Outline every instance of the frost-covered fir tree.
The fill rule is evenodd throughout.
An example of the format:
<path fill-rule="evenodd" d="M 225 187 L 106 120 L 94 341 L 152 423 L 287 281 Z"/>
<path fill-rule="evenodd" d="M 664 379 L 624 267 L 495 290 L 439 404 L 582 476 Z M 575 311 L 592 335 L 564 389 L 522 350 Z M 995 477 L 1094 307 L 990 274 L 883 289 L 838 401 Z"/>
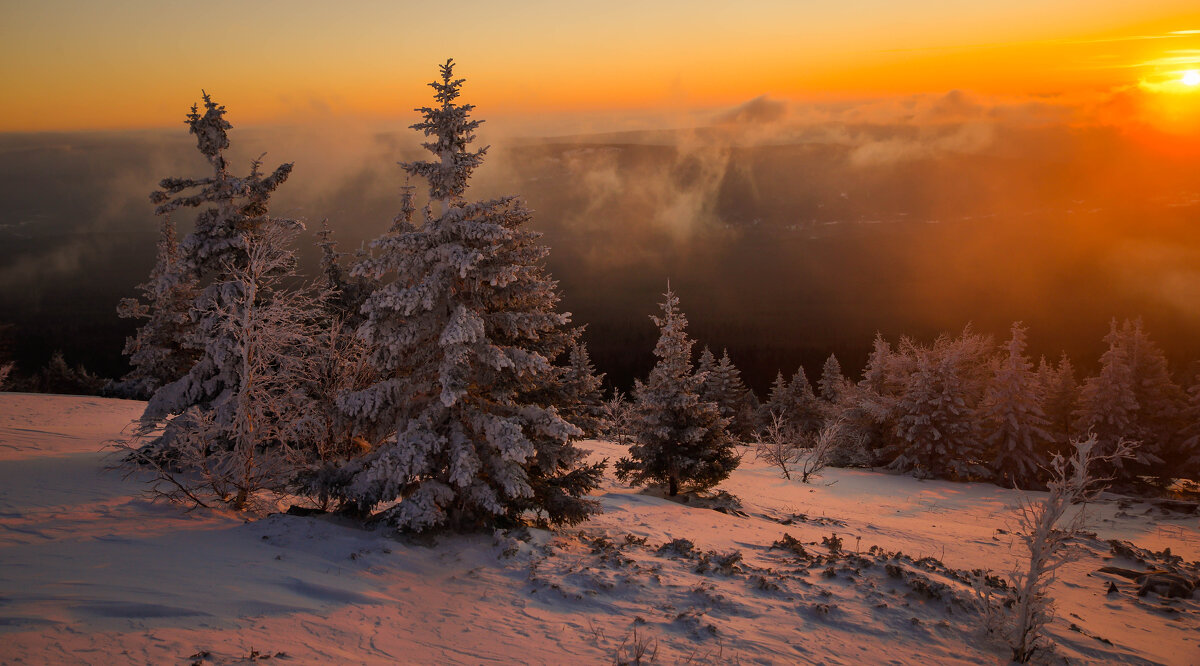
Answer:
<path fill-rule="evenodd" d="M 902 353 L 913 360 L 903 363 L 913 367 L 895 404 L 895 457 L 890 467 L 925 477 L 977 478 L 987 476 L 977 414 L 990 374 L 987 363 L 993 345 L 988 337 L 972 333 L 969 326 L 959 338 L 941 336 L 932 347 L 920 347 L 906 340 L 902 342 Z"/>
<path fill-rule="evenodd" d="M 668 287 L 662 307 L 663 317 L 651 316 L 661 332 L 653 354 L 659 359 L 645 382 L 635 381 L 635 400 L 632 428 L 635 440 L 628 455 L 616 464 L 618 478 L 635 483 L 663 483 L 672 497 L 685 485 L 700 488 L 710 487 L 727 478 L 737 466 L 739 459 L 727 431 L 728 420 L 721 417 L 719 407 L 714 403 L 701 400 L 698 392 L 706 376 L 694 372 L 691 358 L 694 342 L 686 333 L 687 319 L 680 310 L 678 297 Z"/>
<path fill-rule="evenodd" d="M 843 375 L 840 363 L 834 354 L 831 354 L 825 362 L 823 366 L 822 374 L 818 382 L 820 397 L 829 402 L 837 402 L 846 385 L 846 379 Z"/>
<path fill-rule="evenodd" d="M 470 174 L 480 163 L 487 149 L 469 150 L 480 121 L 469 118 L 473 105 L 456 103 L 463 80 L 453 78 L 453 61 L 447 61 L 433 86 L 437 106 L 418 109 L 424 120 L 412 126 L 431 139 L 423 144 L 434 160 L 401 163 L 405 171 L 428 181 L 430 200 L 419 226 L 400 224 L 372 244 L 375 254 L 356 265 L 354 272 L 382 281 L 362 306 L 366 320 L 361 330 L 381 379 L 370 387 L 344 396 L 341 406 L 361 424 L 394 433 L 378 447 L 340 469 L 329 491 L 364 511 L 398 500 L 385 514 L 400 529 L 421 530 L 443 526 L 463 528 L 514 521 L 531 511 L 553 523 L 577 523 L 598 509 L 585 495 L 598 484 L 603 464 L 584 464 L 584 454 L 571 440 L 583 433 L 559 415 L 553 394 L 560 376 L 552 364 L 572 338 L 568 314 L 558 312 L 556 285 L 541 264 L 548 250 L 536 242 L 540 234 L 524 229 L 532 214 L 514 197 L 469 203 L 464 196 Z"/>
<path fill-rule="evenodd" d="M 1039 364 L 1037 376 L 1040 390 L 1043 397 L 1043 410 L 1047 418 L 1047 430 L 1051 435 L 1053 443 L 1052 451 L 1066 455 L 1069 443 L 1078 433 L 1073 429 L 1072 425 L 1079 397 L 1079 387 L 1074 367 L 1069 357 L 1063 352 L 1056 366 L 1043 359 Z"/>
<path fill-rule="evenodd" d="M 790 381 L 785 380 L 783 374 L 779 372 L 769 392 L 767 402 L 762 405 L 762 412 L 759 417 L 760 427 L 773 422 L 773 417 L 778 416 L 784 418 L 790 426 L 801 434 L 811 434 L 819 428 L 823 418 L 818 400 L 813 392 L 802 365 L 793 375 Z"/>
<path fill-rule="evenodd" d="M 586 437 L 598 437 L 605 415 L 604 401 L 602 389 L 604 374 L 597 374 L 591 360 L 585 343 L 577 339 L 568 346 L 567 365 L 562 369 L 560 413 L 565 419 L 580 428 Z"/>
<path fill-rule="evenodd" d="M 855 385 L 850 393 L 851 400 L 841 411 L 840 415 L 845 422 L 841 431 L 845 437 L 851 437 L 862 445 L 874 458 L 873 462 L 885 462 L 886 452 L 895 448 L 894 436 L 896 403 L 906 381 L 907 359 L 894 353 L 890 343 L 877 333 L 860 381 Z"/>
<path fill-rule="evenodd" d="M 1119 483 L 1131 482 L 1140 474 L 1157 474 L 1166 472 L 1163 462 L 1177 456 L 1180 417 L 1185 401 L 1185 394 L 1171 379 L 1165 356 L 1144 331 L 1140 320 L 1126 321 L 1119 327 L 1114 319 L 1105 338 L 1108 348 L 1101 357 L 1101 367 L 1098 374 L 1085 380 L 1080 391 L 1076 428 L 1081 432 L 1090 430 L 1096 434 L 1101 455 L 1107 455 L 1121 438 L 1139 442 L 1133 460 L 1119 458 L 1114 461 L 1115 469 L 1108 471 Z"/>
<path fill-rule="evenodd" d="M 204 94 L 205 113 L 201 114 L 195 105 L 185 121 L 197 141 L 197 146 L 213 169 L 213 176 L 199 179 L 168 178 L 159 182 L 162 189 L 151 194 L 158 215 L 168 215 L 182 208 L 201 208 L 193 231 L 181 242 L 177 268 L 173 273 L 179 279 L 195 283 L 198 290 L 187 329 L 180 334 L 186 348 L 196 352 L 196 361 L 184 376 L 155 390 L 141 419 L 143 432 L 165 423 L 164 431 L 148 445 L 170 459 L 174 439 L 181 428 L 187 428 L 186 419 L 170 419 L 194 408 L 209 415 L 215 424 L 215 432 L 228 434 L 235 425 L 241 393 L 244 350 L 220 316 L 224 308 L 231 312 L 246 305 L 256 307 L 274 298 L 273 290 L 262 285 L 238 286 L 239 278 L 248 268 L 252 237 L 268 243 L 277 228 L 297 230 L 300 223 L 269 216 L 268 205 L 271 194 L 287 179 L 293 165 L 284 163 L 268 176 L 260 173 L 260 161 L 253 162 L 250 174 L 241 178 L 230 174 L 223 152 L 229 145 L 227 130 L 232 127 L 224 117 L 225 109 Z M 289 250 L 277 248 L 270 251 L 286 254 L 284 260 L 271 263 L 271 271 L 287 272 L 295 261 Z M 234 439 L 211 443 L 214 448 L 227 448 L 234 445 Z"/>
<path fill-rule="evenodd" d="M 1041 395 L 1031 364 L 1025 353 L 1027 343 L 1026 329 L 1019 321 L 1011 327 L 1011 336 L 1006 346 L 1007 354 L 1000 359 L 992 381 L 988 387 L 981 412 L 986 434 L 985 444 L 992 457 L 991 467 L 998 480 L 1003 484 L 1027 487 L 1037 479 L 1039 469 L 1045 461 L 1042 457 L 1051 438 L 1047 430 L 1047 421 L 1041 407 Z"/>
<path fill-rule="evenodd" d="M 190 325 L 190 313 L 196 294 L 195 281 L 180 271 L 179 250 L 173 221 L 169 215 L 163 215 L 154 266 L 147 281 L 137 287 L 142 293 L 142 299 L 123 298 L 116 311 L 121 318 L 146 319 L 133 337 L 127 338 L 123 351 L 133 369 L 119 381 L 111 384 L 107 389 L 111 394 L 129 397 L 148 398 L 155 390 L 180 378 L 190 369 L 197 357 L 196 350 L 186 348 L 183 343 Z"/>
<path fill-rule="evenodd" d="M 702 400 L 716 403 L 720 409 L 722 417 L 730 419 L 730 434 L 743 438 L 749 438 L 754 432 L 754 414 L 757 408 L 755 397 L 742 382 L 739 370 L 732 362 L 726 349 L 717 361 L 707 347 L 703 350 L 697 366 L 697 372 L 705 374 L 705 379 L 701 386 L 700 395 Z"/>
<path fill-rule="evenodd" d="M 261 164 L 255 161 L 250 175 L 241 178 L 230 173 L 224 152 L 229 146 L 228 130 L 233 127 L 225 118 L 225 107 L 214 102 L 208 94 L 203 93 L 204 114 L 194 105 L 185 122 L 197 140 L 197 147 L 213 169 L 213 176 L 204 178 L 165 178 L 160 183 L 161 189 L 151 194 L 151 201 L 157 205 L 156 214 L 167 215 L 184 208 L 204 208 L 196 218 L 194 229 L 180 244 L 179 263 L 181 272 L 191 278 L 202 281 L 220 273 L 226 265 L 225 260 L 228 256 L 245 257 L 243 238 L 246 234 L 269 222 L 268 205 L 271 194 L 290 176 L 292 163 L 281 164 L 268 176 L 257 171 Z"/>
<path fill-rule="evenodd" d="M 817 396 L 806 375 L 804 368 L 800 365 L 790 381 L 788 389 L 793 401 L 793 415 L 795 419 L 795 423 L 802 433 L 809 435 L 817 433 L 821 428 L 826 418 L 825 407 Z"/>
<path fill-rule="evenodd" d="M 326 315 L 340 320 L 347 327 L 356 327 L 361 321 L 360 310 L 365 299 L 372 289 L 373 285 L 366 275 L 349 276 L 342 262 L 347 253 L 338 251 L 333 231 L 326 220 L 322 220 L 321 227 L 316 234 L 317 240 L 316 244 L 321 253 L 320 264 L 320 277 L 318 285 L 322 295 L 320 306 Z"/>
<path fill-rule="evenodd" d="M 1200 371 L 1198 369 L 1188 390 L 1188 401 L 1183 411 L 1183 426 L 1179 434 L 1181 463 L 1178 467 L 1178 477 L 1200 480 Z"/>
<path fill-rule="evenodd" d="M 698 375 L 704 376 L 705 380 L 701 385 L 701 393 L 703 394 L 705 390 L 705 386 L 709 381 L 711 373 L 716 365 L 716 357 L 706 345 L 702 350 L 696 362 L 695 371 Z M 716 400 L 709 400 L 714 402 Z"/>
<path fill-rule="evenodd" d="M 773 422 L 771 417 L 775 416 L 787 419 L 791 417 L 792 403 L 787 381 L 781 371 L 777 371 L 777 375 L 768 393 L 768 399 L 762 406 L 766 416 L 764 423 Z"/>

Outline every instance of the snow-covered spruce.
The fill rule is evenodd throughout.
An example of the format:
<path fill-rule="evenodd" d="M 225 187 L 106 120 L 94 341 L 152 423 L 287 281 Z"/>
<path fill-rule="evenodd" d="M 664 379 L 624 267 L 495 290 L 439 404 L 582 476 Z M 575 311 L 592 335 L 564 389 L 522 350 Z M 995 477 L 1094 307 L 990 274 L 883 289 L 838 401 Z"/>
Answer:
<path fill-rule="evenodd" d="M 694 342 L 686 333 L 687 319 L 679 308 L 679 298 L 668 287 L 662 307 L 663 317 L 651 316 L 661 333 L 654 351 L 658 361 L 645 382 L 635 381 L 635 402 L 632 420 L 632 428 L 635 442 L 630 446 L 630 455 L 618 461 L 616 468 L 619 479 L 636 483 L 666 483 L 670 495 L 676 495 L 682 484 L 705 489 L 725 479 L 737 466 L 739 459 L 727 431 L 728 419 L 723 418 L 716 403 L 700 400 L 699 389 L 706 376 L 693 372 L 691 357 Z"/>
<path fill-rule="evenodd" d="M 989 362 L 993 345 L 990 338 L 974 333 L 968 326 L 960 337 L 940 336 L 931 347 L 922 347 L 906 339 L 902 341 L 900 352 L 911 359 L 892 367 L 908 370 L 903 389 L 895 404 L 895 459 L 889 464 L 893 469 L 912 472 L 921 477 L 970 479 L 989 476 L 982 444 L 978 410 L 990 378 Z"/>
<path fill-rule="evenodd" d="M 768 401 L 762 405 L 760 417 L 760 427 L 770 423 L 772 416 L 782 416 L 802 434 L 811 434 L 819 430 L 825 418 L 824 406 L 814 392 L 803 367 L 799 366 L 789 382 L 779 372 L 768 396 Z"/>
<path fill-rule="evenodd" d="M 568 421 L 581 429 L 586 437 L 599 437 L 605 416 L 604 402 L 602 388 L 604 373 L 597 374 L 585 343 L 577 339 L 569 345 L 567 355 L 567 365 L 563 370 L 560 409 L 561 415 Z"/>
<path fill-rule="evenodd" d="M 1047 430 L 1050 434 L 1054 443 L 1054 452 L 1065 453 L 1071 440 L 1077 434 L 1073 428 L 1074 411 L 1079 399 L 1079 386 L 1073 365 L 1069 357 L 1063 352 L 1058 363 L 1054 366 L 1043 357 L 1040 361 L 1036 375 L 1044 413 L 1047 419 Z"/>
<path fill-rule="evenodd" d="M 1126 321 L 1119 327 L 1114 319 L 1105 338 L 1108 348 L 1101 357 L 1099 374 L 1086 380 L 1080 390 L 1076 428 L 1078 432 L 1090 431 L 1096 434 L 1102 456 L 1110 453 L 1120 439 L 1140 442 L 1133 459 L 1111 458 L 1113 469 L 1107 470 L 1118 484 L 1131 484 L 1140 474 L 1170 474 L 1167 461 L 1176 462 L 1179 457 L 1180 419 L 1186 404 L 1186 394 L 1172 379 L 1163 352 L 1149 339 L 1140 320 Z"/>
<path fill-rule="evenodd" d="M 597 510 L 597 504 L 584 496 L 598 484 L 604 465 L 583 463 L 584 453 L 571 442 L 583 432 L 562 418 L 556 407 L 562 371 L 552 363 L 573 339 L 568 314 L 558 312 L 556 285 L 541 264 L 548 250 L 536 242 L 540 234 L 524 229 L 532 214 L 513 196 L 471 203 L 463 197 L 469 177 L 487 150 L 468 150 L 480 121 L 468 118 L 473 105 L 456 105 L 463 79 L 454 79 L 452 60 L 441 66 L 441 80 L 431 83 L 438 106 L 418 109 L 424 120 L 412 126 L 431 138 L 424 146 L 436 159 L 401 164 L 408 173 L 428 181 L 431 204 L 424 209 L 421 226 L 400 223 L 373 243 L 373 256 L 363 257 L 352 271 L 381 281 L 362 307 L 365 321 L 360 331 L 381 379 L 366 389 L 343 395 L 341 406 L 354 420 L 393 435 L 328 477 L 326 491 L 364 511 L 398 500 L 385 514 L 399 529 L 422 530 L 444 526 L 461 528 L 515 521 L 530 511 L 553 523 L 576 523 Z"/>
<path fill-rule="evenodd" d="M 705 377 L 700 389 L 700 396 L 703 401 L 716 403 L 720 409 L 721 416 L 730 420 L 729 432 L 738 437 L 746 439 L 752 438 L 756 428 L 756 413 L 760 407 L 756 396 L 744 384 L 739 370 L 732 362 L 726 348 L 718 361 L 706 346 L 702 351 L 697 366 L 698 373 L 703 373 Z"/>
<path fill-rule="evenodd" d="M 1031 363 L 1026 356 L 1026 329 L 1019 321 L 1012 325 L 1006 355 L 999 362 L 985 396 L 981 412 L 981 416 L 986 429 L 986 446 L 992 457 L 991 468 L 998 481 L 1006 485 L 1029 487 L 1037 478 L 1041 464 L 1047 454 L 1051 437 L 1047 430 L 1047 420 L 1042 410 L 1041 397 Z"/>
<path fill-rule="evenodd" d="M 845 389 L 846 380 L 843 375 L 840 363 L 834 354 L 830 354 L 823 366 L 821 377 L 818 381 L 818 389 L 820 397 L 831 403 L 837 402 Z"/>

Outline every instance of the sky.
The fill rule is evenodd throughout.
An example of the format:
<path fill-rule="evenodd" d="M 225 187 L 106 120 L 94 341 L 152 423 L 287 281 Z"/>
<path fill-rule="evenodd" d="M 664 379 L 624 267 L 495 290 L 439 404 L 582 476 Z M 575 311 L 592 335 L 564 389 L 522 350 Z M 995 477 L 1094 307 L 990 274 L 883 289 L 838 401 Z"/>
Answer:
<path fill-rule="evenodd" d="M 0 131 L 12 132 L 161 127 L 176 125 L 203 87 L 232 109 L 243 124 L 319 122 L 333 117 L 393 118 L 408 115 L 438 63 L 452 56 L 471 83 L 472 102 L 496 119 L 529 129 L 547 125 L 580 131 L 643 124 L 689 124 L 694 111 L 725 107 L 764 95 L 778 99 L 822 102 L 964 91 L 1007 99 L 1059 99 L 1090 108 L 1127 89 L 1139 92 L 1139 102 L 1117 112 L 1178 131 L 1194 131 L 1200 87 L 1181 83 L 1187 71 L 1200 68 L 1200 5 L 1193 0 L 1008 0 L 1002 3 L 973 0 L 893 0 L 689 2 L 493 2 L 469 0 L 454 3 L 277 1 L 245 2 L 6 0 L 0 6 Z"/>

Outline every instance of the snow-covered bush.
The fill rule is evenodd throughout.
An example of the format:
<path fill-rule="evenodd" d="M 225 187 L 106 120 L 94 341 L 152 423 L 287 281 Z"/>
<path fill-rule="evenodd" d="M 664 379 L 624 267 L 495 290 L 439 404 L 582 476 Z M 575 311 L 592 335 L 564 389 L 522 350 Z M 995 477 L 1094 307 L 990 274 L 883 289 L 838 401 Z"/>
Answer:
<path fill-rule="evenodd" d="M 829 464 L 835 451 L 840 447 L 848 445 L 842 433 L 845 424 L 841 418 L 836 418 L 821 427 L 817 432 L 807 437 L 807 446 L 803 451 L 799 461 L 799 470 L 802 483 L 809 483 L 811 479 L 819 475 Z"/>
<path fill-rule="evenodd" d="M 17 390 L 29 392 L 80 395 L 100 395 L 107 382 L 86 369 L 81 363 L 72 368 L 65 359 L 63 352 L 57 350 L 52 355 L 47 364 L 31 376 L 14 382 Z"/>
<path fill-rule="evenodd" d="M 632 440 L 632 422 L 633 406 L 624 393 L 614 389 L 612 396 L 603 403 L 603 418 L 601 435 L 611 441 L 624 444 Z"/>
<path fill-rule="evenodd" d="M 711 487 L 728 477 L 740 462 L 727 431 L 728 420 L 721 417 L 718 405 L 700 400 L 699 389 L 705 377 L 694 373 L 691 358 L 694 342 L 686 333 L 687 319 L 679 308 L 679 298 L 668 287 L 662 307 L 663 317 L 651 316 L 661 333 L 654 351 L 658 361 L 645 382 L 636 381 L 632 428 L 635 442 L 630 446 L 630 455 L 618 461 L 616 467 L 618 478 L 635 483 L 665 483 L 671 496 L 677 495 L 682 484 L 703 488 Z"/>

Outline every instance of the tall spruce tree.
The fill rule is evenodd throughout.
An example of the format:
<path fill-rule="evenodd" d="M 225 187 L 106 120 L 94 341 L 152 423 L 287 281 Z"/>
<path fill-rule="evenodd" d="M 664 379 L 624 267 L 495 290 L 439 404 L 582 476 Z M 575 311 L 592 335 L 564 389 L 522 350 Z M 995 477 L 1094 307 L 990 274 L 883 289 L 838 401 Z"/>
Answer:
<path fill-rule="evenodd" d="M 1042 394 L 1037 385 L 1031 362 L 1026 356 L 1026 328 L 1018 321 L 1011 327 L 1011 337 L 1007 344 L 1007 354 L 1000 359 L 984 399 L 981 415 L 986 427 L 986 446 L 992 457 L 992 469 L 1000 481 L 1007 485 L 1027 487 L 1036 480 L 1042 463 L 1049 461 L 1041 456 L 1047 451 L 1051 437 L 1047 430 L 1048 424 L 1041 405 Z"/>
<path fill-rule="evenodd" d="M 474 105 L 456 103 L 463 80 L 453 78 L 453 60 L 447 60 L 433 84 L 437 105 L 418 109 L 424 120 L 412 126 L 431 139 L 423 144 L 436 159 L 401 163 L 406 173 L 427 180 L 432 205 L 425 207 L 421 225 L 398 224 L 372 244 L 375 254 L 362 260 L 353 271 L 383 281 L 362 306 L 366 320 L 361 330 L 382 379 L 365 390 L 346 394 L 341 405 L 354 419 L 395 433 L 374 450 L 347 464 L 338 478 L 336 492 L 363 510 L 399 499 L 385 514 L 399 528 L 417 531 L 442 526 L 463 528 L 516 521 L 529 511 L 555 523 L 576 523 L 599 509 L 585 494 L 597 486 L 604 464 L 584 464 L 584 453 L 571 442 L 583 432 L 562 418 L 553 404 L 562 398 L 552 394 L 560 377 L 552 364 L 572 338 L 568 314 L 558 312 L 556 285 L 541 264 L 549 250 L 536 242 L 540 234 L 524 229 L 532 214 L 514 196 L 471 203 L 463 197 L 470 176 L 487 151 L 468 148 L 481 121 L 469 119 Z"/>
<path fill-rule="evenodd" d="M 694 372 L 691 358 L 694 341 L 686 334 L 687 319 L 680 309 L 678 297 L 668 287 L 662 307 L 663 315 L 650 317 L 661 332 L 653 354 L 659 359 L 645 382 L 635 381 L 635 401 L 632 427 L 635 441 L 630 447 L 630 456 L 621 459 L 616 466 L 618 478 L 636 483 L 665 483 L 672 497 L 685 485 L 701 488 L 711 487 L 728 477 L 737 466 L 739 459 L 727 431 L 728 420 L 721 417 L 719 407 L 714 403 L 701 400 L 699 392 L 706 375 Z"/>
<path fill-rule="evenodd" d="M 1183 426 L 1179 434 L 1181 462 L 1178 466 L 1178 476 L 1195 480 L 1200 480 L 1200 369 L 1198 369 L 1188 390 L 1188 401 L 1183 411 Z"/>

